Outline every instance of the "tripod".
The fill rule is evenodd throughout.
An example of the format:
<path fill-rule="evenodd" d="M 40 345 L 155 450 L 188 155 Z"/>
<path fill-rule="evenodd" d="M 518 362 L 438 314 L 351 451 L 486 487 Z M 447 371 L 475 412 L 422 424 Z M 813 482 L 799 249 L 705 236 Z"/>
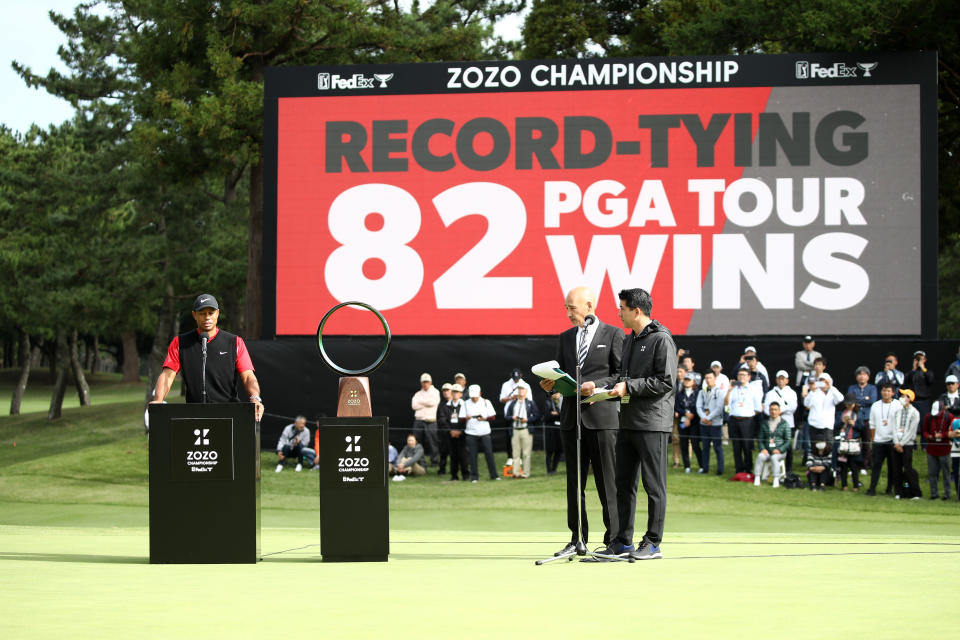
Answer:
<path fill-rule="evenodd" d="M 581 364 L 578 356 L 576 370 L 576 389 L 574 399 L 576 403 L 576 463 L 577 482 L 576 486 L 577 494 L 577 524 L 575 548 L 567 553 L 561 553 L 548 558 L 538 560 L 534 563 L 538 566 L 559 560 L 566 559 L 571 562 L 575 556 L 580 557 L 581 561 L 626 561 L 633 563 L 635 559 L 628 557 L 623 557 L 588 551 L 582 538 L 582 506 L 583 494 L 581 456 L 582 409 L 580 400 L 581 376 Z M 586 330 L 587 322 L 583 328 Z M 592 320 L 592 315 L 587 317 Z"/>

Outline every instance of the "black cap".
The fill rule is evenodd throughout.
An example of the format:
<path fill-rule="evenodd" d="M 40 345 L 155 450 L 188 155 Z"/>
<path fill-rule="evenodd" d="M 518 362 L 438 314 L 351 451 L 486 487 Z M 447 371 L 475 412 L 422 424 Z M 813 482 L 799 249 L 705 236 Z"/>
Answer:
<path fill-rule="evenodd" d="M 813 336 L 807 335 L 803 337 L 803 342 L 813 342 L 814 340 Z"/>
<path fill-rule="evenodd" d="M 519 368 L 514 368 L 512 371 L 512 377 L 513 379 L 517 379 L 521 378 L 523 373 L 521 369 Z"/>
<path fill-rule="evenodd" d="M 854 393 L 848 392 L 844 398 L 844 404 L 858 404 L 858 400 Z"/>
<path fill-rule="evenodd" d="M 193 310 L 198 311 L 204 308 L 208 308 L 219 309 L 218 303 L 215 297 L 210 294 L 201 294 L 196 299 L 194 303 Z"/>

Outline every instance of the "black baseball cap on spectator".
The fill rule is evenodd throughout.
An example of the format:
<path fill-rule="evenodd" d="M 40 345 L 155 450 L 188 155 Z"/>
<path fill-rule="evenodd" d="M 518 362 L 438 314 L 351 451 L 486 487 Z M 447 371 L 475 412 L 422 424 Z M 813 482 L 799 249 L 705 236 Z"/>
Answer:
<path fill-rule="evenodd" d="M 210 294 L 200 294 L 195 300 L 193 308 L 194 311 L 198 311 L 204 308 L 208 308 L 219 309 L 218 303 L 215 297 Z"/>
<path fill-rule="evenodd" d="M 519 380 L 522 376 L 522 370 L 519 368 L 514 368 L 512 371 L 511 375 L 514 380 Z"/>
<path fill-rule="evenodd" d="M 805 343 L 814 341 L 814 339 L 812 336 L 808 335 L 804 336 L 802 341 Z"/>
<path fill-rule="evenodd" d="M 852 392 L 848 392 L 844 398 L 844 404 L 858 404 L 857 397 Z"/>

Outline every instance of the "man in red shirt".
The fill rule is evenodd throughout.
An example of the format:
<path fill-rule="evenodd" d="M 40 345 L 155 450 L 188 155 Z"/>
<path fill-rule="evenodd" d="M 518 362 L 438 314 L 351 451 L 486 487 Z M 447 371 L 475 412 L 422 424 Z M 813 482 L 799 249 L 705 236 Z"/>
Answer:
<path fill-rule="evenodd" d="M 217 328 L 219 309 L 217 300 L 211 294 L 201 294 L 195 301 L 192 315 L 197 324 L 197 329 L 174 337 L 169 346 L 167 355 L 155 387 L 153 403 L 163 402 L 178 372 L 182 373 L 187 403 L 220 403 L 240 401 L 238 386 L 242 385 L 250 402 L 254 402 L 256 419 L 260 420 L 264 411 L 258 382 L 250 356 L 242 338 Z"/>

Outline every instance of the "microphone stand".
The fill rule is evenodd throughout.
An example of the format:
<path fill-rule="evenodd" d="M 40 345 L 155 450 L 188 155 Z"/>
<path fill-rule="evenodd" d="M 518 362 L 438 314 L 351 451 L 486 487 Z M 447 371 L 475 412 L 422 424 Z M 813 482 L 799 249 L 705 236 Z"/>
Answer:
<path fill-rule="evenodd" d="M 205 374 L 207 358 L 207 350 L 208 334 L 204 331 L 201 335 L 202 354 L 201 371 L 202 378 L 201 397 L 201 403 L 207 403 L 206 378 Z"/>
<path fill-rule="evenodd" d="M 582 536 L 583 487 L 581 475 L 582 471 L 581 460 L 581 446 L 582 412 L 580 395 L 581 381 L 581 365 L 578 356 L 576 368 L 576 383 L 577 387 L 575 396 L 576 408 L 576 457 L 577 481 L 577 527 L 575 547 L 572 551 L 536 561 L 537 567 L 557 560 L 566 559 L 571 562 L 575 556 L 579 556 L 582 562 L 613 561 L 626 561 L 631 563 L 635 562 L 633 558 L 605 554 L 587 550 Z"/>

